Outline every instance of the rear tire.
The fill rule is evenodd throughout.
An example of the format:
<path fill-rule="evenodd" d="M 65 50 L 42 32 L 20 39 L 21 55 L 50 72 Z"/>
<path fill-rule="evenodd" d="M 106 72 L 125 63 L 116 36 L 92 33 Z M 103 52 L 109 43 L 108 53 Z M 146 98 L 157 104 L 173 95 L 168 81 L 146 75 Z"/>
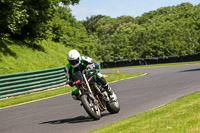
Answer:
<path fill-rule="evenodd" d="M 101 112 L 98 106 L 94 104 L 92 100 L 88 95 L 85 94 L 81 96 L 81 100 L 84 108 L 90 117 L 91 117 L 95 120 L 99 120 L 101 117 Z"/>

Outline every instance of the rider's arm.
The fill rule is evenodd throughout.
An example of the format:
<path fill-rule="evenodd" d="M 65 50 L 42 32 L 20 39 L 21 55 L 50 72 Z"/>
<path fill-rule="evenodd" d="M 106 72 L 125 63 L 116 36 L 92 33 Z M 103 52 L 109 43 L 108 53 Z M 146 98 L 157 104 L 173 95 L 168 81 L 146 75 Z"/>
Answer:
<path fill-rule="evenodd" d="M 65 74 L 65 77 L 67 81 L 66 80 L 66 84 L 69 84 L 72 88 L 74 85 L 72 79 L 70 77 L 69 70 L 69 66 L 66 66 L 64 70 Z"/>
<path fill-rule="evenodd" d="M 84 64 L 92 69 L 98 69 L 99 67 L 99 65 L 93 61 L 90 57 L 86 56 L 82 56 L 81 58 Z"/>

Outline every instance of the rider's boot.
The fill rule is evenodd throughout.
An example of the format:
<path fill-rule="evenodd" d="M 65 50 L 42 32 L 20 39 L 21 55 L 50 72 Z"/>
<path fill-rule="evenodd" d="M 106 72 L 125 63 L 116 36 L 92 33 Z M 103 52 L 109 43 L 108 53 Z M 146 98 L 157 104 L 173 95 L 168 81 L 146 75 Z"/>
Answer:
<path fill-rule="evenodd" d="M 97 73 L 97 80 L 102 86 L 106 91 L 108 94 L 111 100 L 112 101 L 116 101 L 117 99 L 115 94 L 111 88 L 110 86 L 109 88 L 109 86 L 105 79 L 101 73 Z"/>
<path fill-rule="evenodd" d="M 107 92 L 111 100 L 112 101 L 116 101 L 116 96 L 114 92 L 111 88 L 112 87 L 107 86 L 109 85 L 107 84 L 104 86 L 103 87 Z"/>

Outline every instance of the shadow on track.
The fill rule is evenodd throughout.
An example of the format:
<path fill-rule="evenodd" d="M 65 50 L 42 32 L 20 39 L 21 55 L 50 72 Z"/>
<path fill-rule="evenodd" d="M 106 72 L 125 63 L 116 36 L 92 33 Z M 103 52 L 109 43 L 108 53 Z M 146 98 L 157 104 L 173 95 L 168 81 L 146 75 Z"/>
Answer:
<path fill-rule="evenodd" d="M 56 124 L 71 123 L 75 123 L 88 122 L 93 121 L 93 119 L 89 117 L 81 116 L 77 116 L 79 117 L 65 119 L 57 120 L 50 121 L 39 123 L 40 124 Z"/>
<path fill-rule="evenodd" d="M 198 69 L 193 69 L 181 71 L 179 72 L 189 72 L 196 71 L 200 71 L 200 68 L 196 68 Z"/>
<path fill-rule="evenodd" d="M 57 124 L 72 123 L 78 123 L 87 122 L 96 121 L 94 120 L 90 117 L 89 116 L 87 117 L 83 116 L 79 116 L 77 117 L 71 118 L 58 120 L 54 120 L 40 123 L 38 124 Z M 102 114 L 102 117 L 112 115 L 109 113 L 104 113 L 106 114 Z"/>

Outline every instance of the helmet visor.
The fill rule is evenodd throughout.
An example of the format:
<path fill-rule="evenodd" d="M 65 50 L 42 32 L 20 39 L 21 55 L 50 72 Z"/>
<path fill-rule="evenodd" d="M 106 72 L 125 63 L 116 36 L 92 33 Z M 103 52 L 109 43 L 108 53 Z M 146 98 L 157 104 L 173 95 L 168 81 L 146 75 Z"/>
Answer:
<path fill-rule="evenodd" d="M 79 58 L 75 60 L 68 60 L 71 65 L 77 65 L 79 62 Z"/>

